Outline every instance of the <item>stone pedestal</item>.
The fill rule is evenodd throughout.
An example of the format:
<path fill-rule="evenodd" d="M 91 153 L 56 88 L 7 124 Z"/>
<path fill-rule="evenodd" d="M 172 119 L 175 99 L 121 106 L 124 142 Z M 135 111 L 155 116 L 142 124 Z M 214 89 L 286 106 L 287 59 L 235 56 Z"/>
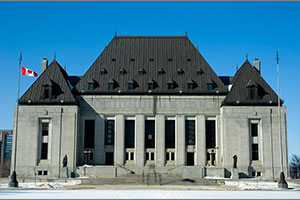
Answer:
<path fill-rule="evenodd" d="M 62 167 L 61 172 L 60 178 L 61 177 L 62 178 L 68 178 L 68 167 Z"/>
<path fill-rule="evenodd" d="M 237 168 L 232 168 L 231 171 L 231 179 L 236 180 L 240 179 L 239 178 L 238 168 L 237 170 Z"/>

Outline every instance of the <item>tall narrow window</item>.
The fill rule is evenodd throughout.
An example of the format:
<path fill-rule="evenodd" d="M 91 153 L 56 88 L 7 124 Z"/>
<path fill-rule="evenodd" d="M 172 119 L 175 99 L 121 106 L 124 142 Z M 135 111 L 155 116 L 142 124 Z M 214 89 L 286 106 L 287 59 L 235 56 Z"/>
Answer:
<path fill-rule="evenodd" d="M 105 145 L 114 145 L 114 137 L 115 133 L 114 124 L 115 124 L 114 120 L 105 120 Z"/>
<path fill-rule="evenodd" d="M 39 143 L 39 155 L 38 159 L 39 159 L 43 160 L 48 159 L 48 147 L 49 131 L 49 126 L 50 120 L 46 119 L 41 119 L 40 124 Z"/>
<path fill-rule="evenodd" d="M 259 140 L 258 133 L 259 135 L 258 128 L 258 121 L 254 121 L 253 123 L 253 121 L 249 124 L 251 124 L 250 129 L 250 135 L 252 138 L 252 144 L 250 144 L 251 146 L 252 156 L 252 160 L 259 160 L 259 147 L 258 140 L 259 142 L 258 138 Z"/>
<path fill-rule="evenodd" d="M 84 145 L 85 148 L 94 148 L 94 135 L 95 125 L 95 121 L 93 120 L 85 120 L 85 124 Z"/>
<path fill-rule="evenodd" d="M 258 148 L 258 144 L 252 144 L 252 160 L 259 160 Z"/>
<path fill-rule="evenodd" d="M 48 159 L 48 143 L 42 143 L 41 150 L 41 159 Z"/>
<path fill-rule="evenodd" d="M 251 136 L 254 137 L 258 136 L 258 124 L 254 123 L 252 123 L 251 126 Z"/>
<path fill-rule="evenodd" d="M 125 148 L 135 148 L 134 145 L 135 147 L 134 143 L 135 139 L 135 121 L 133 120 L 125 120 Z"/>
<path fill-rule="evenodd" d="M 185 139 L 186 137 L 185 141 L 186 145 L 195 145 L 195 120 L 186 120 L 185 123 Z"/>
<path fill-rule="evenodd" d="M 49 134 L 49 123 L 48 122 L 44 122 L 43 124 L 42 122 L 42 136 L 48 136 Z"/>
<path fill-rule="evenodd" d="M 145 123 L 145 148 L 155 148 L 155 120 L 146 120 Z"/>
<path fill-rule="evenodd" d="M 166 120 L 165 123 L 165 148 L 175 148 L 175 120 Z"/>
<path fill-rule="evenodd" d="M 216 146 L 216 141 L 215 124 L 215 120 L 206 120 L 206 148 L 215 148 Z"/>

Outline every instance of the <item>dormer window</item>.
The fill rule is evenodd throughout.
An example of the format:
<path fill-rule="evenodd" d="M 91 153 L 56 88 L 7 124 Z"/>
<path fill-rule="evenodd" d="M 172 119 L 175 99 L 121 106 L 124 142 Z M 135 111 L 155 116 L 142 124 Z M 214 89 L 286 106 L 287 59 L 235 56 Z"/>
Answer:
<path fill-rule="evenodd" d="M 42 98 L 44 99 L 48 99 L 52 98 L 52 93 L 53 85 L 51 81 L 51 80 L 48 79 L 42 86 L 43 86 L 43 90 L 44 89 Z"/>
<path fill-rule="evenodd" d="M 145 74 L 145 70 L 141 68 L 139 70 L 139 75 L 141 75 Z"/>
<path fill-rule="evenodd" d="M 187 62 L 191 62 L 191 58 L 187 58 Z"/>
<path fill-rule="evenodd" d="M 50 90 L 48 86 L 47 85 L 44 89 L 44 99 L 49 99 L 50 95 Z"/>
<path fill-rule="evenodd" d="M 103 75 L 107 73 L 107 70 L 105 68 L 101 68 L 100 70 L 100 74 Z"/>
<path fill-rule="evenodd" d="M 88 83 L 88 88 L 89 90 L 94 89 L 94 83 Z"/>
<path fill-rule="evenodd" d="M 172 62 L 172 58 L 170 58 L 169 57 L 168 62 Z"/>
<path fill-rule="evenodd" d="M 200 68 L 199 67 L 196 71 L 197 75 L 200 75 L 204 73 L 202 69 Z"/>
<path fill-rule="evenodd" d="M 151 58 L 150 57 L 149 62 L 153 62 L 154 60 L 155 59 Z"/>
<path fill-rule="evenodd" d="M 108 81 L 108 90 L 113 90 L 115 87 L 115 81 L 112 79 Z"/>
<path fill-rule="evenodd" d="M 128 82 L 128 89 L 130 90 L 135 88 L 135 81 L 132 79 L 131 78 Z"/>
<path fill-rule="evenodd" d="M 147 83 L 148 87 L 148 91 L 151 90 L 155 89 L 154 88 L 154 82 L 151 78 Z"/>
<path fill-rule="evenodd" d="M 184 74 L 184 72 L 180 67 L 177 71 L 178 75 L 180 75 Z"/>
<path fill-rule="evenodd" d="M 90 79 L 88 82 L 88 90 L 90 90 L 95 89 L 96 85 L 96 83 L 94 79 Z"/>
<path fill-rule="evenodd" d="M 120 71 L 120 75 L 123 75 L 127 73 L 125 69 L 123 67 Z"/>
<path fill-rule="evenodd" d="M 133 83 L 128 83 L 128 89 L 133 89 Z"/>
<path fill-rule="evenodd" d="M 247 87 L 248 91 L 248 99 L 252 100 L 254 99 L 258 99 L 258 85 L 251 79 L 250 79 L 246 87 Z"/>
<path fill-rule="evenodd" d="M 114 62 L 116 61 L 116 58 L 112 58 L 111 61 Z"/>
<path fill-rule="evenodd" d="M 207 83 L 207 89 L 209 90 L 213 90 L 213 84 L 211 83 Z"/>
<path fill-rule="evenodd" d="M 173 80 L 169 79 L 167 82 L 168 88 L 170 90 L 175 88 L 175 82 Z"/>
<path fill-rule="evenodd" d="M 158 70 L 158 74 L 161 75 L 165 73 L 164 69 L 162 68 Z"/>
<path fill-rule="evenodd" d="M 187 89 L 189 90 L 193 90 L 194 88 L 194 83 L 190 78 L 187 83 Z"/>
<path fill-rule="evenodd" d="M 131 58 L 130 61 L 133 62 L 136 60 L 133 58 Z"/>

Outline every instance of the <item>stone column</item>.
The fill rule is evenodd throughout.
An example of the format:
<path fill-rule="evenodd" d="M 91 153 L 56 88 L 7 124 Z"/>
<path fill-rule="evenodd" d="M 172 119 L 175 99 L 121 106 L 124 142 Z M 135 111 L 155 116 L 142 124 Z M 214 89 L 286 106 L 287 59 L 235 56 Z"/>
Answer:
<path fill-rule="evenodd" d="M 116 115 L 115 125 L 116 129 L 115 134 L 115 145 L 114 158 L 114 162 L 115 162 L 120 165 L 123 165 L 124 163 L 124 147 L 125 143 L 124 139 L 125 135 L 125 124 L 124 115 Z"/>
<path fill-rule="evenodd" d="M 104 120 L 102 116 L 97 115 L 95 119 L 95 142 L 94 153 L 95 165 L 99 165 L 104 164 L 104 134 L 105 130 L 104 129 Z"/>
<path fill-rule="evenodd" d="M 185 165 L 185 160 L 186 155 L 185 150 L 185 119 L 184 115 L 177 115 L 175 119 L 175 143 L 176 161 L 176 165 L 179 166 Z"/>
<path fill-rule="evenodd" d="M 156 115 L 155 120 L 155 161 L 157 162 L 155 162 L 157 166 L 164 166 L 165 164 L 165 119 L 164 115 Z"/>
<path fill-rule="evenodd" d="M 196 118 L 196 165 L 199 166 L 206 166 L 206 144 L 205 127 L 205 116 L 203 115 L 197 115 Z"/>
<path fill-rule="evenodd" d="M 136 166 L 144 166 L 145 145 L 145 124 L 144 115 L 136 115 L 135 126 L 135 162 Z"/>

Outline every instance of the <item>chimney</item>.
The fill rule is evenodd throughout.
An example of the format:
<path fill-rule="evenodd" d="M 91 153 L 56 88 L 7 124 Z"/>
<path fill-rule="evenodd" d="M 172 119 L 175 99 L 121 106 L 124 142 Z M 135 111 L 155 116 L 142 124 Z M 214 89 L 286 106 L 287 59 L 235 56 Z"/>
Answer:
<path fill-rule="evenodd" d="M 255 58 L 253 62 L 254 66 L 259 73 L 260 75 L 261 71 L 260 60 L 256 58 L 256 60 Z"/>
<path fill-rule="evenodd" d="M 41 73 L 43 73 L 46 69 L 48 66 L 48 59 L 47 58 L 43 58 L 41 64 Z"/>

